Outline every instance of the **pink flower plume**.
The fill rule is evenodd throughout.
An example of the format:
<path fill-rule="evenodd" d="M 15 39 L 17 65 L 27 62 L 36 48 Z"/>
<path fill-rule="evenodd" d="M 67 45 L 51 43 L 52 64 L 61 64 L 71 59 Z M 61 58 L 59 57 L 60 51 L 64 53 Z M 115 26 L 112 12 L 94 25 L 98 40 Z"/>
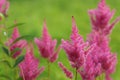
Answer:
<path fill-rule="evenodd" d="M 35 58 L 33 54 L 33 48 L 32 47 L 28 48 L 27 46 L 27 49 L 24 61 L 21 62 L 19 66 L 21 70 L 21 77 L 22 75 L 23 79 L 28 80 L 35 80 L 39 74 L 40 75 L 44 70 L 44 67 L 41 67 L 39 70 L 39 63 L 38 59 Z"/>
<path fill-rule="evenodd" d="M 57 59 L 59 50 L 58 50 L 56 54 L 55 49 L 57 42 L 57 40 L 56 39 L 52 40 L 52 39 L 48 32 L 46 24 L 46 21 L 44 21 L 43 30 L 42 34 L 42 38 L 38 39 L 40 38 L 35 38 L 35 40 L 34 40 L 36 44 L 38 47 L 40 53 L 42 57 L 47 59 L 51 62 L 53 62 Z M 53 60 L 53 58 L 54 58 L 54 59 Z"/>
<path fill-rule="evenodd" d="M 110 33 L 112 30 L 115 24 L 120 21 L 120 17 L 118 17 L 111 25 L 109 22 L 113 16 L 115 12 L 114 10 L 111 11 L 110 9 L 106 4 L 105 0 L 100 0 L 102 1 L 98 4 L 98 8 L 97 9 L 89 10 L 89 15 L 90 17 L 93 30 L 94 30 L 106 35 L 110 34 Z"/>
<path fill-rule="evenodd" d="M 6 0 L 0 0 L 0 13 L 4 14 L 6 17 L 7 13 L 8 9 L 9 9 L 9 5 L 10 5 L 8 1 Z"/>
<path fill-rule="evenodd" d="M 66 76 L 67 77 L 71 79 L 73 78 L 73 73 L 66 68 L 61 62 L 58 62 L 59 67 L 60 67 L 65 74 Z"/>
<path fill-rule="evenodd" d="M 68 41 L 62 40 L 62 44 L 61 45 L 62 47 L 65 51 L 71 64 L 73 68 L 80 68 L 83 64 L 85 60 L 85 53 L 84 49 L 88 46 L 88 44 L 84 42 L 82 37 L 79 35 L 77 27 L 75 23 L 74 17 L 72 17 L 72 28 L 71 41 Z"/>

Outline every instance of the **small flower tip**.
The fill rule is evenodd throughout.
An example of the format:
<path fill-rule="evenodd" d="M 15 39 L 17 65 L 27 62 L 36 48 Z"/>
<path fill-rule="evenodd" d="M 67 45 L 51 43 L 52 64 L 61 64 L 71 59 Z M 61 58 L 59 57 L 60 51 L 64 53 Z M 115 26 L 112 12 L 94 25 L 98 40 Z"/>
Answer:
<path fill-rule="evenodd" d="M 100 0 L 100 2 L 104 2 L 104 0 Z"/>
<path fill-rule="evenodd" d="M 103 6 L 104 4 L 105 6 L 106 2 L 105 0 L 101 0 L 100 2 Z"/>
<path fill-rule="evenodd" d="M 75 26 L 76 26 L 75 19 L 73 15 L 72 17 L 72 25 Z"/>
<path fill-rule="evenodd" d="M 78 31 L 77 25 L 76 24 L 75 19 L 76 18 L 72 17 L 72 33 L 77 33 Z"/>
<path fill-rule="evenodd" d="M 102 3 L 105 3 L 105 0 L 101 0 Z"/>

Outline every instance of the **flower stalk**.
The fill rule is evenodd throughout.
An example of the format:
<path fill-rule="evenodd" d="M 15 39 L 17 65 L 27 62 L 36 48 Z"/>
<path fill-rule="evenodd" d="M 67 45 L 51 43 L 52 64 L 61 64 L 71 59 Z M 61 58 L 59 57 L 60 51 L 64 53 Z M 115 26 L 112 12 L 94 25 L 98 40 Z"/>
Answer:
<path fill-rule="evenodd" d="M 77 71 L 78 69 L 76 67 L 75 72 L 75 80 L 77 80 Z"/>
<path fill-rule="evenodd" d="M 48 60 L 48 80 L 50 80 L 50 62 Z"/>

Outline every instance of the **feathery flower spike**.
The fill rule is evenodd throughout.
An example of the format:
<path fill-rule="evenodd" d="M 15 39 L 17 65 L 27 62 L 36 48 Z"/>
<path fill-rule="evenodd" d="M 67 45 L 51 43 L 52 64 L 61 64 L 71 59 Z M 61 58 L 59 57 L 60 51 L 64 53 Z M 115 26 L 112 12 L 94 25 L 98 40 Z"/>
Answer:
<path fill-rule="evenodd" d="M 3 15 L 7 16 L 7 12 L 9 8 L 9 2 L 6 0 L 0 0 L 0 13 L 5 14 Z"/>
<path fill-rule="evenodd" d="M 46 21 L 44 21 L 43 29 L 42 38 L 38 39 L 40 38 L 35 38 L 35 40 L 34 40 L 36 44 L 37 45 L 39 50 L 42 57 L 47 59 L 51 62 L 53 62 L 57 59 L 59 51 L 59 50 L 55 52 L 55 48 L 57 43 L 57 40 L 56 39 L 52 40 L 52 39 L 48 32 L 46 24 Z M 53 58 L 54 58 L 54 59 L 53 60 Z"/>
<path fill-rule="evenodd" d="M 111 25 L 109 22 L 113 16 L 115 12 L 114 10 L 111 11 L 110 9 L 106 4 L 105 0 L 100 0 L 102 1 L 98 4 L 98 8 L 97 9 L 89 10 L 89 12 L 88 12 L 90 17 L 93 30 L 94 30 L 101 33 L 102 34 L 106 35 L 110 34 L 110 33 L 115 25 L 116 23 L 120 21 L 120 17 L 118 17 Z"/>
<path fill-rule="evenodd" d="M 93 62 L 96 64 L 94 65 L 99 65 L 99 64 L 101 65 L 101 69 L 100 69 L 102 73 L 100 74 L 105 74 L 106 78 L 106 80 L 111 80 L 110 75 L 112 73 L 115 71 L 116 63 L 117 63 L 117 59 L 116 54 L 114 54 L 110 51 L 109 44 L 109 36 L 108 36 L 111 32 L 115 24 L 120 21 L 120 17 L 118 17 L 111 25 L 109 22 L 114 14 L 114 10 L 110 11 L 110 8 L 106 5 L 105 0 L 101 0 L 101 1 L 98 6 L 98 8 L 94 10 L 90 10 L 89 13 L 91 20 L 93 30 L 92 31 L 88 37 L 88 41 L 91 46 L 94 43 L 96 43 L 96 47 L 95 48 L 91 54 L 93 57 L 92 56 Z"/>
<path fill-rule="evenodd" d="M 73 73 L 66 68 L 61 62 L 58 62 L 59 67 L 60 67 L 65 74 L 66 76 L 67 77 L 71 79 L 73 78 Z"/>
<path fill-rule="evenodd" d="M 77 68 L 77 69 L 81 67 L 84 63 L 85 59 L 85 53 L 84 49 L 86 48 L 88 44 L 84 42 L 82 37 L 79 35 L 77 27 L 75 23 L 74 17 L 72 17 L 72 28 L 71 41 L 68 41 L 62 40 L 62 46 L 61 44 L 62 47 L 65 51 L 67 55 L 71 65 L 73 68 Z"/>
<path fill-rule="evenodd" d="M 38 59 L 35 58 L 33 54 L 33 47 L 27 47 L 26 52 L 25 58 L 19 65 L 19 66 L 21 70 L 21 77 L 23 77 L 23 79 L 28 80 L 35 80 L 39 74 L 40 75 L 44 70 L 44 67 L 39 68 L 41 69 L 38 68 L 39 64 L 39 63 Z"/>

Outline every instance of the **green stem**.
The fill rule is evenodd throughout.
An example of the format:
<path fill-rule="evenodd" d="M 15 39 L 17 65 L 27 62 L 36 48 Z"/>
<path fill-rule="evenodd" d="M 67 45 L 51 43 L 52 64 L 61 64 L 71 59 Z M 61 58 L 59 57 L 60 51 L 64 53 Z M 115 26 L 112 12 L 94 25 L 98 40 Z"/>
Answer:
<path fill-rule="evenodd" d="M 99 76 L 99 80 L 101 80 L 101 76 Z"/>
<path fill-rule="evenodd" d="M 48 60 L 48 80 L 50 80 L 50 62 Z"/>
<path fill-rule="evenodd" d="M 77 69 L 76 67 L 75 74 L 75 80 L 77 80 Z"/>
<path fill-rule="evenodd" d="M 102 76 L 102 80 L 104 80 L 104 73 Z"/>

